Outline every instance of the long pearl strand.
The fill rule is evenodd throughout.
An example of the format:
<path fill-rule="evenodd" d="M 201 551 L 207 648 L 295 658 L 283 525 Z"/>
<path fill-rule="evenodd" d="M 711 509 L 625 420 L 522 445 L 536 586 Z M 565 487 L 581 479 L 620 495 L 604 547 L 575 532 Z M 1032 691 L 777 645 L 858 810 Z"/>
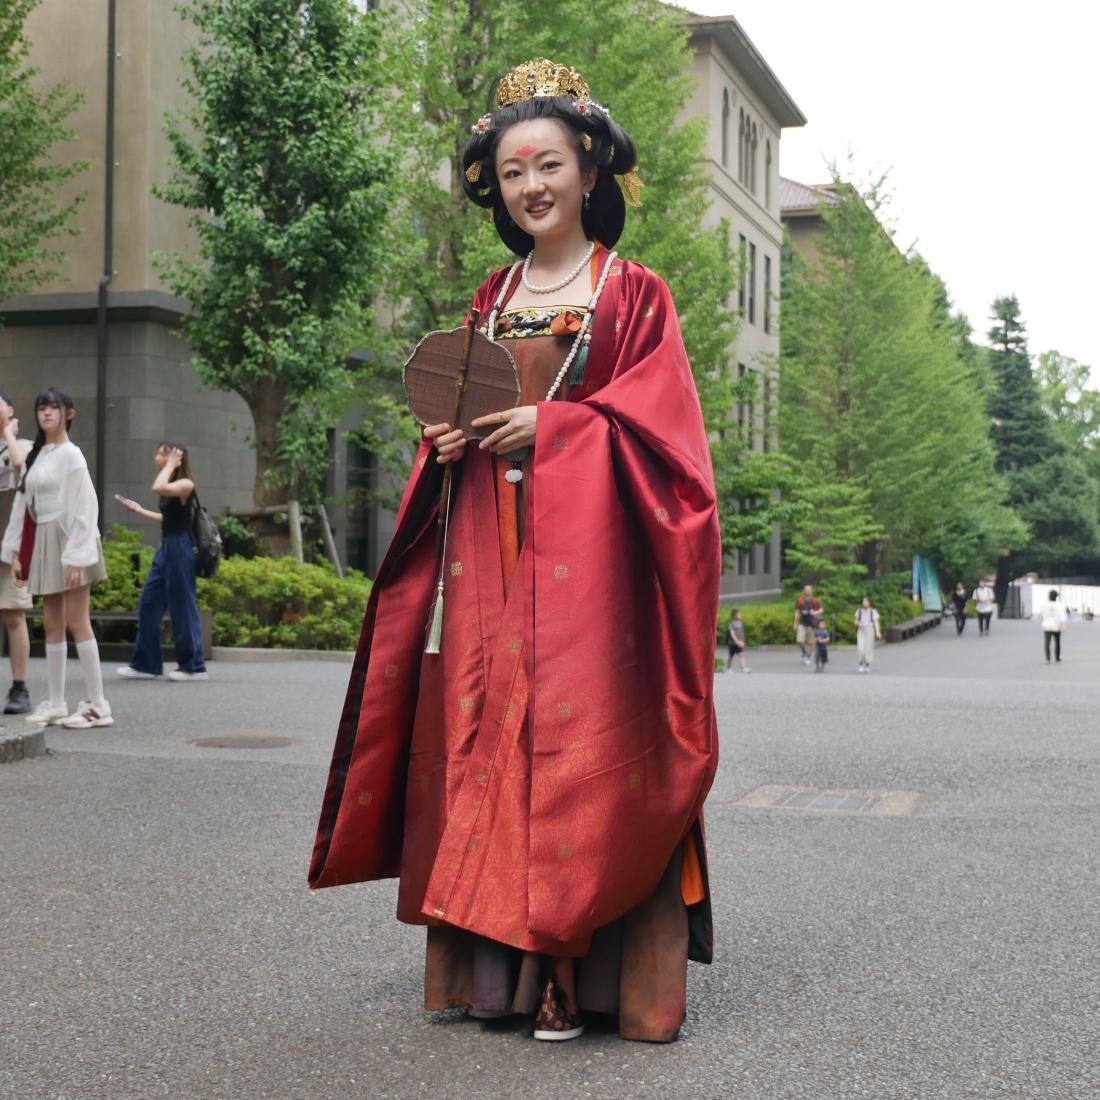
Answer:
<path fill-rule="evenodd" d="M 551 293 L 561 289 L 568 285 L 577 277 L 592 258 L 595 248 L 595 240 L 589 242 L 589 247 L 585 255 L 572 272 L 559 282 L 548 286 L 535 286 L 529 280 L 529 272 L 533 257 L 534 249 L 528 254 L 523 265 L 522 276 L 522 282 L 525 288 L 532 293 L 539 294 Z"/>
<path fill-rule="evenodd" d="M 574 361 L 582 345 L 590 343 L 592 334 L 588 331 L 597 304 L 617 253 L 611 252 L 606 261 L 573 344 L 562 366 L 544 400 L 552 400 Z M 517 271 L 522 265 L 523 261 L 517 261 L 510 270 L 508 275 L 490 313 L 486 334 L 490 342 L 496 342 L 495 328 L 500 309 L 504 302 L 509 288 Z M 577 273 L 573 274 L 567 282 L 571 282 Z"/>

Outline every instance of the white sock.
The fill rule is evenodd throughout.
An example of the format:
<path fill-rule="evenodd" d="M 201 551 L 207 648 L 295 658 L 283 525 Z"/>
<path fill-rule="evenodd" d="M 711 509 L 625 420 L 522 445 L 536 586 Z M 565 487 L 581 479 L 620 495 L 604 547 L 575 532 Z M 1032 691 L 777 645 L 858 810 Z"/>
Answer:
<path fill-rule="evenodd" d="M 47 663 L 50 705 L 54 707 L 65 707 L 65 685 L 66 677 L 67 645 L 65 641 L 58 643 L 46 643 L 45 648 Z"/>
<path fill-rule="evenodd" d="M 76 644 L 77 655 L 80 661 L 86 684 L 87 699 L 93 707 L 100 708 L 107 702 L 104 697 L 101 667 L 97 640 L 93 638 Z"/>

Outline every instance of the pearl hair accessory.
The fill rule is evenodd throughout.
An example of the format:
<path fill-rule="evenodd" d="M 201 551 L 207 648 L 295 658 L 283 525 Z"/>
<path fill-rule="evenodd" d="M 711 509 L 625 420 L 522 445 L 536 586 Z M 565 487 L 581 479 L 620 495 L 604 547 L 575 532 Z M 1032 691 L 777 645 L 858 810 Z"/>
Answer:
<path fill-rule="evenodd" d="M 533 256 L 533 248 L 523 263 L 521 278 L 525 288 L 532 293 L 539 294 L 551 293 L 561 289 L 570 284 L 581 272 L 590 261 L 594 253 L 595 247 L 595 240 L 589 242 L 589 247 L 585 255 L 572 272 L 559 282 L 548 286 L 535 286 L 529 280 L 528 275 Z M 587 200 L 587 193 L 584 198 Z"/>

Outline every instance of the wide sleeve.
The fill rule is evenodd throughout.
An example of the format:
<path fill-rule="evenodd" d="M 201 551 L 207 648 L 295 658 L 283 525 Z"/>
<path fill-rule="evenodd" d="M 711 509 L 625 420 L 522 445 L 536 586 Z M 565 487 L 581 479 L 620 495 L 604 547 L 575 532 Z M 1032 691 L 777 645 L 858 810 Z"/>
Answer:
<path fill-rule="evenodd" d="M 26 511 L 26 497 L 23 492 L 13 491 L 14 497 L 11 513 L 0 547 L 0 562 L 8 564 L 12 563 L 13 555 L 19 550 Z"/>
<path fill-rule="evenodd" d="M 65 471 L 61 495 L 63 508 L 62 527 L 65 537 L 61 559 L 64 566 L 88 567 L 96 564 L 100 555 L 98 528 L 98 502 L 90 475 L 82 454 L 76 449 L 74 456 L 70 457 Z"/>

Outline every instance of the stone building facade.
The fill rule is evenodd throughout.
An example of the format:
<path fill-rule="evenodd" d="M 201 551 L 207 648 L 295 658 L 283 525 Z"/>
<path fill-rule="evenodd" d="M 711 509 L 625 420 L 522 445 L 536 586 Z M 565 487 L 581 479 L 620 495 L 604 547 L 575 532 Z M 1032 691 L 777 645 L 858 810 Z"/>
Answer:
<path fill-rule="evenodd" d="M 743 260 L 743 278 L 734 303 L 742 314 L 742 326 L 734 346 L 738 372 L 757 375 L 756 400 L 738 409 L 737 416 L 750 426 L 758 450 L 778 446 L 776 415 L 778 395 L 778 297 L 783 229 L 780 213 L 780 143 L 783 129 L 805 125 L 806 118 L 734 18 L 687 15 L 683 22 L 690 29 L 697 88 L 687 107 L 688 114 L 709 116 L 708 165 L 713 197 L 708 219 L 715 225 L 725 218 L 730 224 L 731 241 Z M 739 554 L 734 567 L 723 578 L 723 602 L 772 598 L 780 593 L 780 532 L 775 530 L 770 541 Z"/>

